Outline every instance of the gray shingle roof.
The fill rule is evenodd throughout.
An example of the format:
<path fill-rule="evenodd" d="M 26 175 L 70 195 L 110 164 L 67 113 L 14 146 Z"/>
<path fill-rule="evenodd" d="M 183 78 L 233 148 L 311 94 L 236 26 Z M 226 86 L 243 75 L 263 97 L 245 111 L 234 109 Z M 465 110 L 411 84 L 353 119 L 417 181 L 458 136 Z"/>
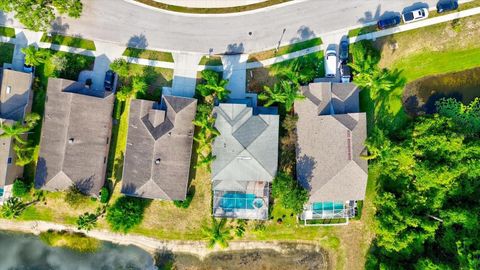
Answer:
<path fill-rule="evenodd" d="M 133 196 L 156 199 L 171 200 L 184 200 L 186 196 L 189 177 L 192 146 L 193 140 L 194 126 L 192 122 L 195 116 L 197 99 L 171 96 L 163 96 L 160 104 L 152 101 L 140 100 L 132 100 L 130 107 L 129 124 L 123 176 L 122 193 Z"/>
<path fill-rule="evenodd" d="M 6 69 L 2 69 L 0 73 L 1 86 L 0 91 L 0 123 L 10 124 L 10 125 L 24 118 L 25 114 L 30 111 L 31 101 L 32 97 L 31 90 L 31 86 L 33 79 L 32 74 Z M 14 180 L 23 176 L 23 167 L 15 165 L 16 155 L 13 149 L 12 138 L 0 138 L 0 187 L 13 184 Z M 4 132 L 0 130 L 0 134 Z M 7 162 L 11 159 L 10 163 Z"/>
<path fill-rule="evenodd" d="M 262 114 L 254 115 L 252 108 L 244 104 L 235 104 L 223 103 L 213 109 L 216 116 L 215 126 L 219 131 L 221 135 L 216 138 L 213 144 L 213 154 L 216 158 L 212 165 L 212 180 L 214 184 L 214 189 L 222 190 L 243 191 L 245 185 L 240 182 L 248 181 L 266 181 L 271 182 L 275 176 L 277 171 L 278 155 L 278 145 L 279 117 L 275 114 Z"/>
<path fill-rule="evenodd" d="M 35 187 L 53 191 L 58 190 L 64 190 L 75 184 L 86 194 L 97 195 L 104 183 L 105 179 L 106 164 L 110 141 L 114 95 L 109 92 L 91 92 L 81 83 L 63 79 L 50 78 L 48 83 L 40 146 L 40 150 L 35 179 Z"/>
<path fill-rule="evenodd" d="M 295 102 L 295 111 L 299 117 L 297 124 L 297 133 L 298 139 L 296 152 L 297 156 L 297 177 L 300 183 L 311 192 L 309 202 L 336 200 L 340 201 L 351 200 L 364 200 L 368 171 L 368 162 L 360 157 L 363 150 L 366 137 L 366 113 L 358 113 L 358 89 L 352 84 L 335 84 L 330 88 L 327 82 L 320 86 L 316 83 L 310 85 L 308 89 L 314 96 L 331 96 L 326 93 L 317 92 L 332 89 L 331 99 L 313 100 L 309 98 Z M 321 107 L 331 103 L 335 114 L 331 115 L 320 115 Z M 303 91 L 308 91 L 304 87 Z"/>

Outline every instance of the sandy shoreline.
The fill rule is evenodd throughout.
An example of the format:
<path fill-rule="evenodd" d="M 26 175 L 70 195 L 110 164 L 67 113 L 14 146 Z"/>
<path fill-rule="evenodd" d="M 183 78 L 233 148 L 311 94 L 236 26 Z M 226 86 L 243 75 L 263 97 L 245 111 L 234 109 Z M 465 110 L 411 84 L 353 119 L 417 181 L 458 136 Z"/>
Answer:
<path fill-rule="evenodd" d="M 166 250 L 176 253 L 186 253 L 195 255 L 202 259 L 210 254 L 222 251 L 240 251 L 245 250 L 268 249 L 281 253 L 289 251 L 285 246 L 286 242 L 270 241 L 231 241 L 228 248 L 224 249 L 216 248 L 212 249 L 208 249 L 204 241 L 161 240 L 139 235 L 114 233 L 106 230 L 93 230 L 88 232 L 77 230 L 76 227 L 41 221 L 16 221 L 0 219 L 0 230 L 25 232 L 26 233 L 32 233 L 36 235 L 49 230 L 54 230 L 59 231 L 64 230 L 83 233 L 87 236 L 121 245 L 134 245 L 154 255 L 159 251 Z M 325 251 L 318 246 L 312 243 L 302 242 L 296 242 L 297 248 L 310 249 L 325 254 Z M 329 258 L 325 258 L 326 263 Z"/>

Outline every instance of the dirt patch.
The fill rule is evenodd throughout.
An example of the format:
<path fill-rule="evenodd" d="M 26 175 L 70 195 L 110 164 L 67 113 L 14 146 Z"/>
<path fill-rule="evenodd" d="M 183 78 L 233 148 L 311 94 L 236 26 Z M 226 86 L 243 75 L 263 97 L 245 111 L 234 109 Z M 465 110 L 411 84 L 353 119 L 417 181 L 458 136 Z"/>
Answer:
<path fill-rule="evenodd" d="M 480 96 L 479 88 L 480 90 L 480 67 L 463 71 L 425 77 L 407 84 L 404 91 L 402 101 L 403 101 L 403 105 L 407 113 L 412 116 L 425 113 L 429 114 L 437 112 L 435 104 L 439 99 L 446 97 L 451 97 L 463 102 L 464 104 L 468 104 L 475 98 Z"/>
<path fill-rule="evenodd" d="M 266 86 L 273 87 L 273 86 L 278 80 L 271 71 L 267 68 L 263 67 L 264 68 L 256 68 L 247 70 L 247 86 L 249 91 L 252 92 L 259 93 L 263 91 L 265 85 Z"/>
<path fill-rule="evenodd" d="M 161 267 L 172 266 L 172 269 L 185 270 L 233 269 L 231 270 L 250 269 L 264 269 L 287 270 L 294 269 L 317 270 L 328 269 L 328 260 L 327 253 L 312 245 L 282 245 L 283 252 L 279 252 L 272 250 L 257 250 L 214 253 L 203 260 L 199 259 L 193 255 L 187 254 L 174 254 L 163 251 L 156 257 L 158 266 L 162 269 Z"/>

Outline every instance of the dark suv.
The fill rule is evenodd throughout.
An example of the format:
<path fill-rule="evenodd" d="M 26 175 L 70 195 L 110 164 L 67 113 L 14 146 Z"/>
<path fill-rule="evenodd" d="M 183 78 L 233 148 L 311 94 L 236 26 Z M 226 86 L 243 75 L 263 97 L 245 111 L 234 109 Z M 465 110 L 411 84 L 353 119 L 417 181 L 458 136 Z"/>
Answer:
<path fill-rule="evenodd" d="M 110 91 L 112 90 L 115 78 L 115 74 L 112 70 L 108 70 L 105 75 L 104 83 L 104 87 L 106 91 Z"/>
<path fill-rule="evenodd" d="M 454 0 L 443 0 L 438 2 L 436 7 L 438 13 L 442 13 L 447 11 L 456 10 L 458 7 L 458 2 Z"/>
<path fill-rule="evenodd" d="M 382 30 L 388 28 L 396 26 L 401 23 L 401 17 L 397 15 L 388 18 L 382 19 L 377 22 L 377 27 Z"/>
<path fill-rule="evenodd" d="M 345 63 L 348 61 L 349 55 L 349 44 L 347 40 L 343 40 L 340 42 L 339 51 L 339 59 L 341 63 Z"/>

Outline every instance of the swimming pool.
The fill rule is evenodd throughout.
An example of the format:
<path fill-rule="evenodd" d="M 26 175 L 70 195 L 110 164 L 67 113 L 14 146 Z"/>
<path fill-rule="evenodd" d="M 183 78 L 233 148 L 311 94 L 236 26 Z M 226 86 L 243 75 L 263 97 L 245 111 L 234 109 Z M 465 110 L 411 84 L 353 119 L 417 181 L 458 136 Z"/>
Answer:
<path fill-rule="evenodd" d="M 254 202 L 256 197 L 255 194 L 235 193 L 226 193 L 221 197 L 220 202 L 220 206 L 224 209 L 254 209 Z"/>
<path fill-rule="evenodd" d="M 329 211 L 338 212 L 344 210 L 344 203 L 340 201 L 326 201 L 324 202 L 317 202 L 313 203 L 313 210 L 316 212 L 322 212 L 320 211 L 329 212 Z"/>

